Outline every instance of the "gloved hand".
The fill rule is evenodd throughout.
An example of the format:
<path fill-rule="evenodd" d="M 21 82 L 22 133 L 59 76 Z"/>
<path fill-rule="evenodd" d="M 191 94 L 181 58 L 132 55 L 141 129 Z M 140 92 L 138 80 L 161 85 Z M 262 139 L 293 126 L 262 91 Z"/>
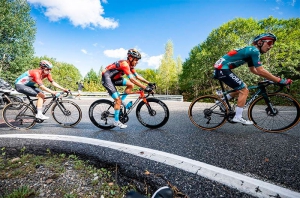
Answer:
<path fill-rule="evenodd" d="M 292 83 L 292 80 L 290 79 L 285 79 L 284 78 L 280 79 L 281 80 L 277 83 L 284 85 L 288 85 Z"/>
<path fill-rule="evenodd" d="M 152 90 L 152 87 L 148 86 L 143 90 L 146 92 L 152 92 L 153 88 Z"/>

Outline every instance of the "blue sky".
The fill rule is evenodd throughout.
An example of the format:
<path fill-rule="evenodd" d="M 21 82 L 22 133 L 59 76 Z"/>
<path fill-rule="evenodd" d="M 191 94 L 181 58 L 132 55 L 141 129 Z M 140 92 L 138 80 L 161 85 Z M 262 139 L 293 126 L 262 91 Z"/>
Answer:
<path fill-rule="evenodd" d="M 170 39 L 173 43 L 174 49 L 174 58 L 180 56 L 183 61 L 188 57 L 191 49 L 205 40 L 211 31 L 219 27 L 223 24 L 238 17 L 247 18 L 251 17 L 258 20 L 272 16 L 276 18 L 285 19 L 300 17 L 300 6 L 299 0 L 178 0 L 137 0 L 133 1 L 121 0 L 27 0 L 32 8 L 31 15 L 36 21 L 37 32 L 34 47 L 36 56 L 46 56 L 54 58 L 58 61 L 72 64 L 77 67 L 83 76 L 93 68 L 97 73 L 101 66 L 105 66 L 117 60 L 126 58 L 126 53 L 129 48 L 137 48 L 142 54 L 142 58 L 137 67 L 142 69 L 149 68 L 155 69 L 159 66 L 160 60 L 165 50 L 165 45 Z"/>

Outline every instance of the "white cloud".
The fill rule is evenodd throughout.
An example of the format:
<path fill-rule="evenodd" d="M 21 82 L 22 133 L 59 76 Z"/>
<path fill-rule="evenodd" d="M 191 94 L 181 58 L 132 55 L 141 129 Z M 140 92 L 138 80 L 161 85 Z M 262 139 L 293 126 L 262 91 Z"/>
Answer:
<path fill-rule="evenodd" d="M 153 56 L 149 57 L 146 53 L 142 52 L 139 48 L 138 50 L 140 51 L 142 58 L 139 63 L 141 64 L 141 62 L 147 64 L 147 67 L 155 68 L 156 69 L 160 66 L 162 57 L 163 57 L 163 54 L 157 56 Z M 119 48 L 119 49 L 110 50 L 106 50 L 103 52 L 107 57 L 119 59 L 124 59 L 124 61 L 127 57 L 127 50 L 123 48 Z"/>
<path fill-rule="evenodd" d="M 105 18 L 101 15 L 104 15 L 104 10 L 99 0 L 26 0 L 30 3 L 35 5 L 44 7 L 46 8 L 45 15 L 52 21 L 58 21 L 61 19 L 65 18 L 69 19 L 74 26 L 80 26 L 83 28 L 89 27 L 92 28 L 94 27 L 99 28 L 111 28 L 113 29 L 119 26 L 118 22 L 111 18 Z M 104 0 L 103 3 L 108 3 Z"/>
<path fill-rule="evenodd" d="M 149 56 L 145 55 L 145 58 L 142 58 L 142 62 L 145 62 L 149 65 L 147 66 L 154 67 L 155 69 L 159 69 L 157 68 L 159 67 L 161 63 L 161 59 L 163 58 L 163 54 L 160 54 L 162 55 L 147 57 Z"/>
<path fill-rule="evenodd" d="M 106 0 L 102 0 L 102 3 L 107 4 L 109 2 Z"/>
<path fill-rule="evenodd" d="M 87 54 L 87 51 L 85 49 L 81 49 L 81 53 L 82 52 L 85 54 Z"/>
<path fill-rule="evenodd" d="M 127 57 L 127 51 L 129 51 L 123 48 L 118 48 L 120 49 L 109 50 L 105 50 L 103 53 L 108 57 L 112 58 L 116 58 L 123 59 Z"/>

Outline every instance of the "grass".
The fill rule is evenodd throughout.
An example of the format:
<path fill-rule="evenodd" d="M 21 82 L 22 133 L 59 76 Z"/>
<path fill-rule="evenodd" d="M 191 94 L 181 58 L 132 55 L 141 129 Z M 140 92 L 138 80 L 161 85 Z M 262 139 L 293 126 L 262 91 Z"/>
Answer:
<path fill-rule="evenodd" d="M 39 189 L 36 189 L 29 185 L 24 178 L 31 176 L 32 177 L 38 177 L 37 169 L 42 168 L 51 173 L 51 181 L 57 181 L 52 183 L 57 185 L 54 190 L 58 197 L 68 198 L 89 197 L 101 197 L 101 195 L 106 198 L 122 198 L 130 189 L 137 189 L 133 186 L 119 186 L 115 180 L 117 172 L 113 168 L 109 169 L 105 168 L 98 168 L 92 165 L 87 161 L 83 161 L 77 155 L 56 154 L 52 154 L 50 150 L 48 150 L 46 155 L 25 154 L 25 146 L 21 151 L 19 156 L 14 156 L 12 159 L 7 156 L 5 148 L 0 148 L 0 180 L 20 180 L 25 182 L 21 185 L 13 189 L 6 189 L 4 193 L 0 194 L 0 198 L 27 198 L 39 196 Z M 76 180 L 87 181 L 89 190 L 80 194 L 78 194 L 76 190 L 79 184 L 74 183 L 73 185 L 63 186 L 63 184 L 57 180 L 68 171 L 71 169 L 76 173 Z M 35 179 L 41 179 L 40 177 Z"/>

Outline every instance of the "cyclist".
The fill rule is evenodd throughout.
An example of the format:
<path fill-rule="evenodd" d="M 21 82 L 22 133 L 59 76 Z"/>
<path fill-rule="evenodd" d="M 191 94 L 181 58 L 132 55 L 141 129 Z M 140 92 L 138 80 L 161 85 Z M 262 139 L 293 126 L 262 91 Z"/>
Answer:
<path fill-rule="evenodd" d="M 287 85 L 292 83 L 292 79 L 285 79 L 277 77 L 273 75 L 265 69 L 260 61 L 260 54 L 263 54 L 267 52 L 272 48 L 274 44 L 277 39 L 275 35 L 271 33 L 264 33 L 260 34 L 253 39 L 251 46 L 247 46 L 243 48 L 231 50 L 216 62 L 214 66 L 214 78 L 218 79 L 222 81 L 230 87 L 237 91 L 226 96 L 229 100 L 230 98 L 238 96 L 238 98 L 235 117 L 233 118 L 233 122 L 241 123 L 245 125 L 250 125 L 254 123 L 249 120 L 245 120 L 242 116 L 243 108 L 245 105 L 246 101 L 249 91 L 245 83 L 237 76 L 232 72 L 232 68 L 233 69 L 247 63 L 249 68 L 250 72 L 272 81 L 277 82 L 281 84 Z"/>
<path fill-rule="evenodd" d="M 15 90 L 26 95 L 32 96 L 38 98 L 37 103 L 37 111 L 36 118 L 44 120 L 45 120 L 50 118 L 42 114 L 42 108 L 43 104 L 45 101 L 45 95 L 42 91 L 42 90 L 50 93 L 56 96 L 58 98 L 60 94 L 55 91 L 53 91 L 45 86 L 42 81 L 43 79 L 47 78 L 52 85 L 66 92 L 68 92 L 68 90 L 62 87 L 57 83 L 54 81 L 50 72 L 53 67 L 52 63 L 46 60 L 43 60 L 39 62 L 40 67 L 39 69 L 35 69 L 29 70 L 24 73 L 17 78 L 15 82 Z M 36 83 L 39 87 L 39 88 L 35 86 Z"/>
<path fill-rule="evenodd" d="M 125 100 L 127 94 L 131 93 L 135 84 L 148 92 L 152 92 L 152 89 L 148 86 L 144 85 L 136 80 L 149 84 L 149 82 L 141 76 L 137 74 L 134 68 L 138 63 L 141 58 L 141 54 L 135 49 L 129 49 L 127 55 L 127 60 L 120 60 L 113 63 L 107 66 L 102 72 L 102 84 L 107 90 L 110 95 L 115 101 L 114 110 L 115 110 L 114 121 L 113 125 L 121 128 L 122 129 L 128 126 L 119 121 L 119 117 L 121 102 Z M 126 86 L 124 94 L 121 99 L 119 93 L 115 86 Z M 129 81 L 122 77 L 125 73 L 129 79 Z M 131 103 L 126 104 L 126 108 L 130 108 Z"/>

